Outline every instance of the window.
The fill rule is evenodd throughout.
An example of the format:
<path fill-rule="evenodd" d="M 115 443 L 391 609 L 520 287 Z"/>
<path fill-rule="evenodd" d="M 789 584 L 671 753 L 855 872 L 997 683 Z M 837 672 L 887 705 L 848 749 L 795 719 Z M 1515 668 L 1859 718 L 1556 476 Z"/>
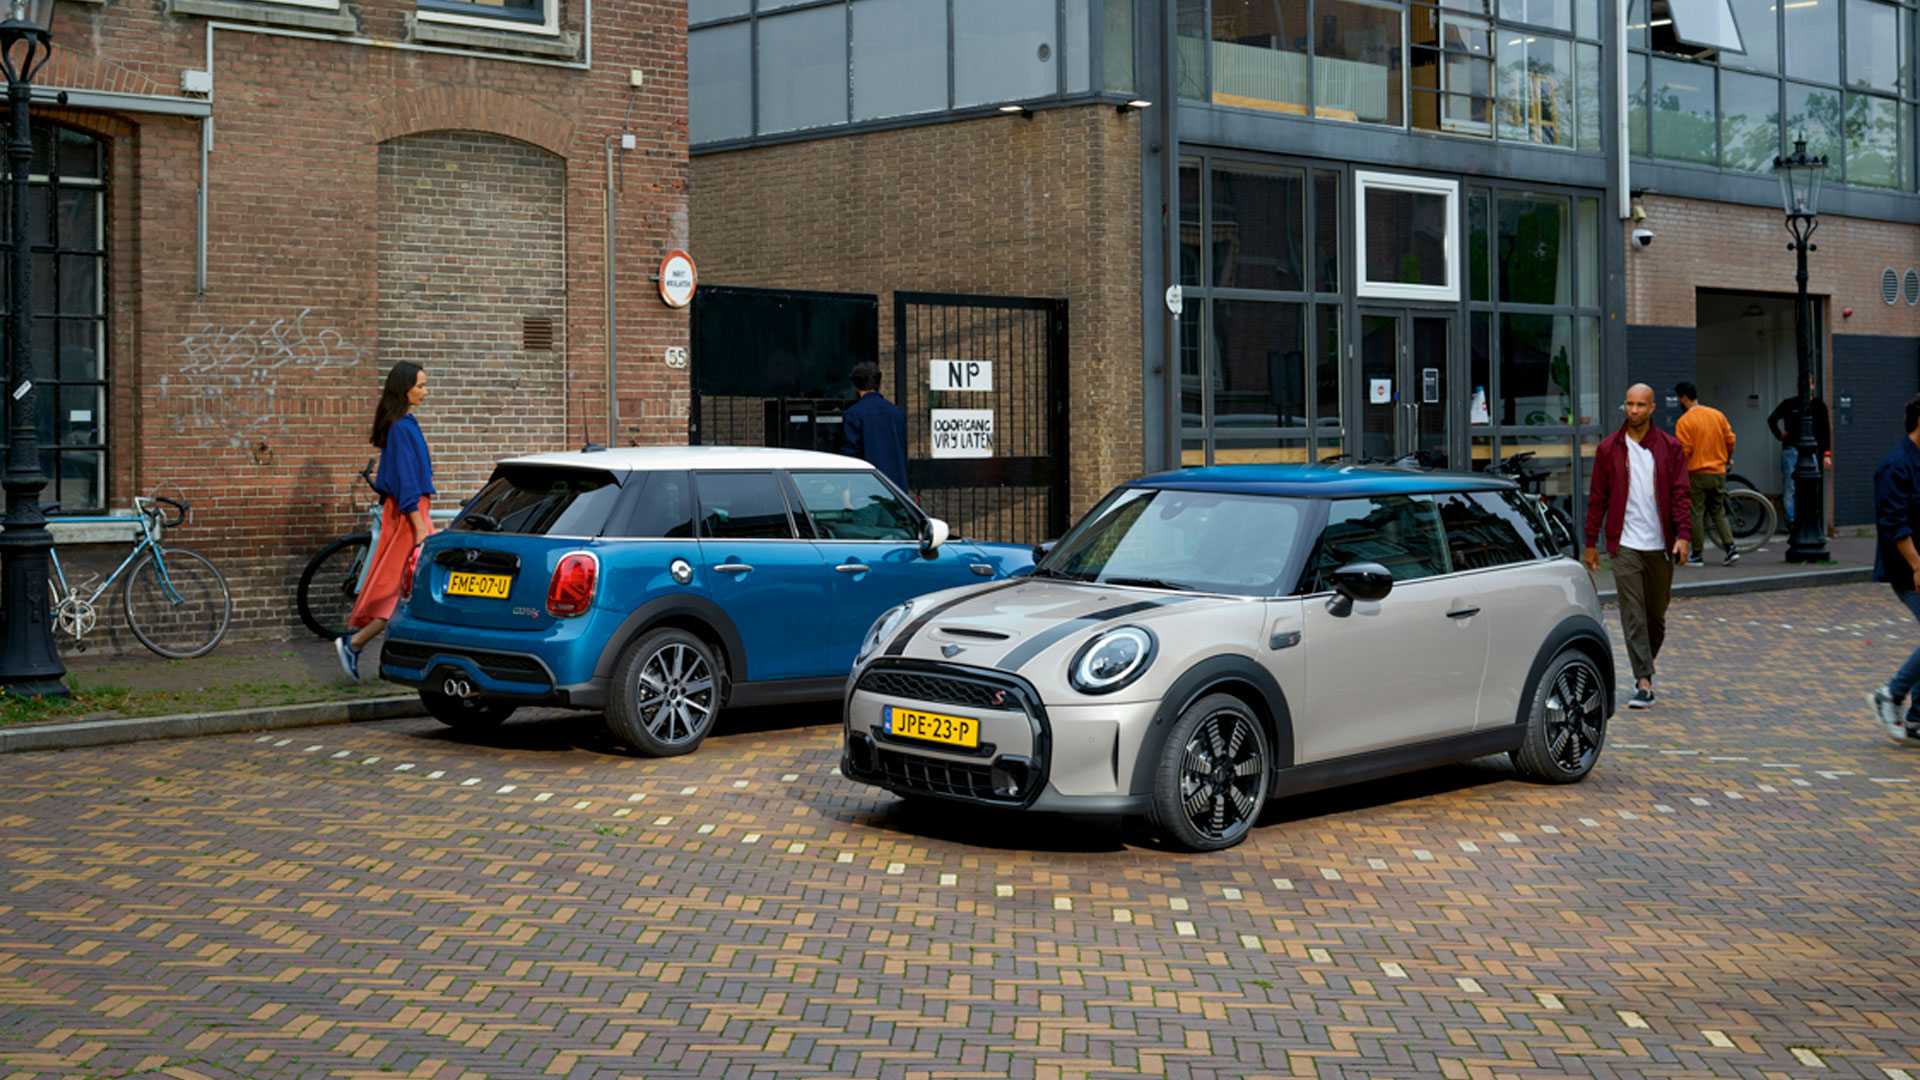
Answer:
<path fill-rule="evenodd" d="M 620 488 L 611 474 L 597 470 L 532 466 L 501 467 L 450 528 L 454 531 L 573 537 L 598 537 L 606 527 L 608 516 L 619 499 Z"/>
<path fill-rule="evenodd" d="M 794 536 L 785 501 L 773 473 L 700 473 L 696 480 L 701 517 L 701 537 L 711 539 L 789 539 Z"/>
<path fill-rule="evenodd" d="M 1686 44 L 1708 49 L 1744 52 L 1742 38 L 1727 0 L 1663 0 L 1671 16 L 1671 30 L 1676 40 Z"/>
<path fill-rule="evenodd" d="M 774 133 L 846 122 L 847 116 L 847 34 L 845 9 L 835 6 L 798 11 L 758 20 L 758 113 L 759 131 Z"/>
<path fill-rule="evenodd" d="M 650 538 L 679 539 L 692 537 L 692 496 L 689 475 L 681 470 L 634 474 L 628 485 L 643 485 L 635 495 L 633 512 L 620 534 L 629 538 Z"/>
<path fill-rule="evenodd" d="M 545 34 L 558 34 L 558 0 L 418 0 L 418 17 L 425 21 Z"/>
<path fill-rule="evenodd" d="M 1493 36 L 1491 20 L 1414 2 L 1409 8 L 1411 41 L 1412 124 L 1416 129 L 1490 137 L 1493 133 Z"/>
<path fill-rule="evenodd" d="M 1359 295 L 1365 297 L 1457 301 L 1459 292 L 1454 263 L 1457 250 L 1457 181 L 1356 171 L 1356 248 L 1360 255 Z"/>
<path fill-rule="evenodd" d="M 863 120 L 941 110 L 947 105 L 946 9 L 944 0 L 855 0 L 852 6 L 852 74 L 854 119 Z"/>
<path fill-rule="evenodd" d="M 1335 570 L 1355 562 L 1373 562 L 1387 569 L 1395 581 L 1407 581 L 1449 573 L 1447 557 L 1432 496 L 1385 495 L 1366 498 L 1338 499 L 1331 501 L 1327 525 L 1320 541 L 1311 591 L 1325 591 Z"/>
<path fill-rule="evenodd" d="M 919 519 L 896 492 L 870 471 L 846 473 L 822 473 L 798 472 L 790 474 L 794 487 L 820 538 L 831 540 L 913 541 L 918 537 Z"/>
<path fill-rule="evenodd" d="M 1521 527 L 1524 521 L 1501 499 L 1499 492 L 1459 492 L 1438 496 L 1436 501 L 1446 534 L 1451 565 L 1455 571 L 1488 568 L 1535 560 L 1539 552 L 1523 538 Z"/>
<path fill-rule="evenodd" d="M 691 141 L 696 144 L 751 136 L 753 120 L 750 24 L 743 22 L 692 31 L 688 36 L 689 117 Z"/>
<path fill-rule="evenodd" d="M 29 177 L 32 266 L 32 375 L 40 467 L 48 482 L 42 497 L 69 510 L 103 510 L 107 501 L 106 333 L 105 166 L 103 142 L 83 132 L 43 122 L 32 127 L 33 154 Z M 12 296 L 10 284 L 0 285 L 0 327 Z M 11 187 L 0 203 L 11 223 Z M 0 259 L 10 260 L 11 238 L 0 246 Z"/>

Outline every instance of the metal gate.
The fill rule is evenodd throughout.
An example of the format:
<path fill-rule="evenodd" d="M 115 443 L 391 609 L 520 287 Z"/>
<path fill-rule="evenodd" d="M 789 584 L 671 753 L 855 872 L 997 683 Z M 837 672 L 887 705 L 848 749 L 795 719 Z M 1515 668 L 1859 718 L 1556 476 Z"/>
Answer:
<path fill-rule="evenodd" d="M 955 534 L 981 540 L 1032 544 L 1061 535 L 1068 526 L 1067 349 L 1067 306 L 1064 300 L 895 292 L 893 321 L 896 367 L 890 387 L 908 418 L 908 474 L 911 491 L 922 507 L 951 525 Z M 977 419 L 982 410 L 991 414 L 991 456 L 955 457 L 950 441 L 936 458 L 932 440 L 936 409 L 951 424 L 958 409 Z M 990 371 L 991 389 L 931 389 L 936 363 L 969 364 L 977 383 L 982 371 Z M 977 434 L 966 452 L 979 453 Z"/>

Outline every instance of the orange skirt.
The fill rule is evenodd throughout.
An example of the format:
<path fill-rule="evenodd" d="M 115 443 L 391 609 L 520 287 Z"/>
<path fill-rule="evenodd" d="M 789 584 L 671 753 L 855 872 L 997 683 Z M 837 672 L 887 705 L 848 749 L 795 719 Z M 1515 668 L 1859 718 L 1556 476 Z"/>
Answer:
<path fill-rule="evenodd" d="M 371 567 L 349 619 L 349 626 L 358 629 L 377 619 L 390 620 L 399 599 L 399 592 L 407 561 L 413 550 L 413 530 L 407 515 L 399 512 L 393 499 L 383 499 L 379 541 L 372 555 Z M 428 537 L 433 531 L 429 498 L 422 497 L 417 507 L 426 519 Z"/>

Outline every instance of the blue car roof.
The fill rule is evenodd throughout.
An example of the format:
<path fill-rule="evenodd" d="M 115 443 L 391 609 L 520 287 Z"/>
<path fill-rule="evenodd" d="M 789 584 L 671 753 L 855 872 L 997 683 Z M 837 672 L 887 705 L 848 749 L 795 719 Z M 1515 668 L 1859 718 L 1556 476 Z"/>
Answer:
<path fill-rule="evenodd" d="M 1142 477 L 1124 486 L 1239 492 L 1308 498 L 1325 498 L 1389 494 L 1415 494 L 1470 490 L 1499 490 L 1517 486 L 1507 478 L 1482 474 L 1364 465 L 1275 465 L 1227 465 L 1181 469 Z"/>

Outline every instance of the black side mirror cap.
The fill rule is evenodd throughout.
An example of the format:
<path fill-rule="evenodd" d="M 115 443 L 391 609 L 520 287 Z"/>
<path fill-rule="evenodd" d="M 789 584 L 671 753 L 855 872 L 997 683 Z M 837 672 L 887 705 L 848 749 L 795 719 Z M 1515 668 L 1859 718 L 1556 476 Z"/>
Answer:
<path fill-rule="evenodd" d="M 1034 544 L 1032 548 L 1033 559 L 1037 563 L 1042 560 L 1058 543 L 1058 539 L 1051 539 Z"/>
<path fill-rule="evenodd" d="M 1389 571 L 1379 564 L 1371 562 L 1354 562 L 1341 567 L 1332 573 L 1331 582 L 1337 596 L 1328 601 L 1329 612 L 1343 617 L 1350 612 L 1355 601 L 1379 601 L 1389 594 L 1393 585 L 1393 579 Z"/>

